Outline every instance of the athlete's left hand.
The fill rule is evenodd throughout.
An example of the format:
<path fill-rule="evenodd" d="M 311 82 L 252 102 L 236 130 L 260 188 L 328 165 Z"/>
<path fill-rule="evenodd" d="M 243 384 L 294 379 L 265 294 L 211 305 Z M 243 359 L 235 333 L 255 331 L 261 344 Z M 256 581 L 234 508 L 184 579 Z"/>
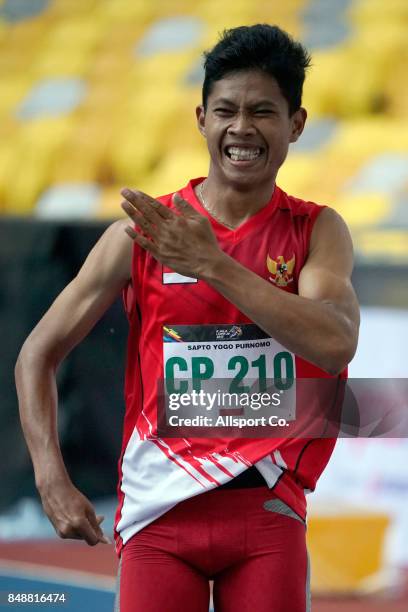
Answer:
<path fill-rule="evenodd" d="M 158 261 L 182 275 L 197 278 L 203 278 L 213 263 L 222 253 L 208 219 L 199 213 L 185 200 L 177 193 L 173 195 L 172 201 L 176 208 L 177 213 L 146 194 L 142 192 L 128 189 L 123 189 L 121 193 L 125 200 L 120 204 L 134 224 L 140 228 L 139 232 L 129 226 L 124 231 L 139 245 L 154 256 Z"/>

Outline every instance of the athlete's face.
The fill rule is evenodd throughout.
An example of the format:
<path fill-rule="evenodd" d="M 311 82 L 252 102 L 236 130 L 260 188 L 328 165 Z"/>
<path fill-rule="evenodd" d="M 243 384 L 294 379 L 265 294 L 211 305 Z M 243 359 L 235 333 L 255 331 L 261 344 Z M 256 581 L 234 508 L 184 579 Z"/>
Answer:
<path fill-rule="evenodd" d="M 237 73 L 233 73 L 214 83 L 213 88 L 208 98 L 207 111 L 200 105 L 196 110 L 199 129 L 206 139 L 210 157 L 210 174 L 219 180 L 242 188 L 274 182 L 279 168 L 283 163 L 288 151 L 289 143 L 296 141 L 302 132 L 306 118 L 306 111 L 302 108 L 289 117 L 288 104 L 274 78 L 260 71 L 242 71 Z"/>

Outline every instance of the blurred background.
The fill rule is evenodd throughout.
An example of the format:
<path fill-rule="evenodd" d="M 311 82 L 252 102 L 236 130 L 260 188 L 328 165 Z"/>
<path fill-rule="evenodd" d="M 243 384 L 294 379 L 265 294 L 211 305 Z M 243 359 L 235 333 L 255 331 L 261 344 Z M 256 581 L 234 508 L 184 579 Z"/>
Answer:
<path fill-rule="evenodd" d="M 41 510 L 35 490 L 31 466 L 20 430 L 12 369 L 23 340 L 62 288 L 69 282 L 106 226 L 121 215 L 119 190 L 126 185 L 156 196 L 181 188 L 191 177 L 206 176 L 209 156 L 195 124 L 195 106 L 201 102 L 202 52 L 214 45 L 222 29 L 265 22 L 278 25 L 305 44 L 314 57 L 305 84 L 303 104 L 308 111 L 308 122 L 301 140 L 293 146 L 278 176 L 278 185 L 292 195 L 335 207 L 347 221 L 353 236 L 357 260 L 353 281 L 363 310 L 359 350 L 349 369 L 352 377 L 384 379 L 384 389 L 391 389 L 394 378 L 408 378 L 408 72 L 408 1 L 397 0 L 178 0 L 0 0 L 0 267 L 2 278 L 0 298 L 1 339 L 0 346 L 0 478 L 0 590 L 66 590 L 70 598 L 65 610 L 111 610 L 116 562 L 112 547 L 87 548 L 85 544 L 58 541 Z M 405 438 L 340 439 L 332 460 L 310 501 L 309 542 L 312 564 L 312 583 L 317 611 L 405 610 L 408 603 L 408 442 Z M 126 323 L 119 300 L 62 366 L 58 378 L 61 395 L 59 428 L 64 455 L 75 484 L 94 501 L 110 533 L 113 521 L 116 470 L 124 408 L 122 394 Z"/>

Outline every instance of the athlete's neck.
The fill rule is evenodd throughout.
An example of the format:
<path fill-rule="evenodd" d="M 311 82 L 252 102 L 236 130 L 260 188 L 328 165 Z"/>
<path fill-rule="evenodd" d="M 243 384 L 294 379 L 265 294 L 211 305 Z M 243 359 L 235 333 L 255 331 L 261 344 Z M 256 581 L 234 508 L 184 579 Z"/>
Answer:
<path fill-rule="evenodd" d="M 233 227 L 237 227 L 267 205 L 273 195 L 275 186 L 275 181 L 273 180 L 263 185 L 241 185 L 219 181 L 212 175 L 210 170 L 209 176 L 201 186 L 199 184 L 196 190 L 200 200 L 204 200 L 204 205 L 207 210 L 212 211 L 217 217 Z"/>

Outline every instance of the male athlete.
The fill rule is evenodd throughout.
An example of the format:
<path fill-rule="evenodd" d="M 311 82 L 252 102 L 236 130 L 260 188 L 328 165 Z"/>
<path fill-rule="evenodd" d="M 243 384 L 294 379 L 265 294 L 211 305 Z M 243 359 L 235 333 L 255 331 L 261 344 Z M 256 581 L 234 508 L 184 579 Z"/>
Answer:
<path fill-rule="evenodd" d="M 92 250 L 76 278 L 62 292 L 29 337 L 22 349 L 16 369 L 21 418 L 45 512 L 62 538 L 81 538 L 91 545 L 107 541 L 91 503 L 74 487 L 66 470 L 57 438 L 57 394 L 55 373 L 62 360 L 91 329 L 120 292 L 124 292 L 129 331 L 125 394 L 126 408 L 122 451 L 119 463 L 118 506 L 115 528 L 116 548 L 121 557 L 118 608 L 122 612 L 208 612 L 210 579 L 214 581 L 214 603 L 216 612 L 304 612 L 309 609 L 307 552 L 305 544 L 306 490 L 313 490 L 334 448 L 333 439 L 265 438 L 160 437 L 157 433 L 158 380 L 179 391 L 184 378 L 235 379 L 244 368 L 250 376 L 275 376 L 277 370 L 303 377 L 340 379 L 356 349 L 359 321 L 358 305 L 350 281 L 353 245 L 344 222 L 334 210 L 289 196 L 276 185 L 276 176 L 287 155 L 289 144 L 300 138 L 307 115 L 301 104 L 302 85 L 310 58 L 302 47 L 277 27 L 259 25 L 228 30 L 206 56 L 202 105 L 196 109 L 198 128 L 207 142 L 210 158 L 208 177 L 193 179 L 178 193 L 155 199 L 132 189 L 123 189 L 123 208 L 132 220 L 113 223 Z"/>

